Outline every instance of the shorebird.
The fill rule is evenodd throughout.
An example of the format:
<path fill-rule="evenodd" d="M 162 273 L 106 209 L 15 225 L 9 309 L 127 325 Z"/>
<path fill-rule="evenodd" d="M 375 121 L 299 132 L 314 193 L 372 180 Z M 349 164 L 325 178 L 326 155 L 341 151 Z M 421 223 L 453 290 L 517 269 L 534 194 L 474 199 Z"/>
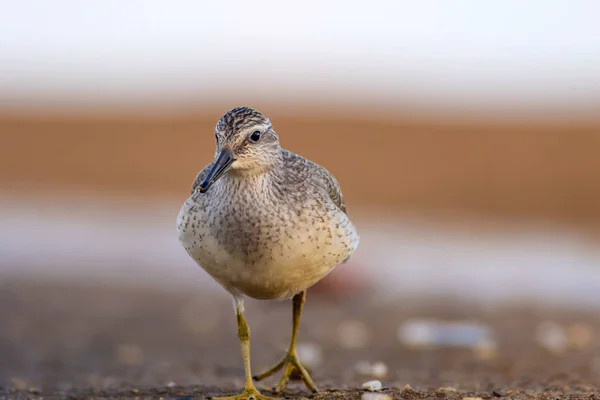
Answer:
<path fill-rule="evenodd" d="M 299 361 L 296 349 L 297 332 L 307 289 L 349 258 L 358 246 L 359 237 L 347 215 L 340 188 L 335 178 L 324 168 L 298 155 L 283 149 L 269 119 L 258 111 L 247 107 L 238 107 L 227 112 L 218 122 L 215 129 L 216 143 L 215 159 L 198 174 L 192 185 L 191 195 L 180 210 L 177 224 L 180 242 L 191 257 L 233 297 L 245 374 L 245 390 L 241 395 L 219 398 L 223 400 L 268 400 L 272 398 L 261 395 L 252 380 L 262 380 L 283 369 L 283 375 L 274 390 L 278 394 L 284 390 L 292 374 L 298 372 L 306 386 L 316 393 L 317 388 L 306 370 Z M 282 360 L 266 372 L 252 377 L 250 363 L 250 331 L 244 316 L 244 300 L 245 296 L 257 299 L 293 299 L 293 329 L 289 349 Z"/>

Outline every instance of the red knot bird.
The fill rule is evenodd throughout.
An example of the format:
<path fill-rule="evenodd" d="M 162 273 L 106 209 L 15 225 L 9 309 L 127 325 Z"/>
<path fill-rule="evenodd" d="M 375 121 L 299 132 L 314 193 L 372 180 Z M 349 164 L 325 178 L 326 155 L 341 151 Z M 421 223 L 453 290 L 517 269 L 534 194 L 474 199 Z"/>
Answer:
<path fill-rule="evenodd" d="M 198 174 L 192 186 L 191 195 L 181 209 L 177 224 L 180 242 L 191 257 L 233 297 L 245 374 L 245 389 L 242 394 L 221 399 L 235 400 L 250 399 L 256 400 L 271 399 L 260 394 L 252 381 L 264 379 L 283 369 L 283 375 L 274 390 L 277 394 L 284 390 L 292 374 L 297 373 L 311 391 L 318 391 L 308 373 L 299 361 L 296 349 L 297 332 L 307 289 L 319 281 L 337 265 L 346 261 L 358 246 L 359 236 L 347 215 L 340 187 L 335 178 L 324 168 L 298 155 L 283 149 L 269 119 L 255 109 L 240 107 L 228 111 L 218 122 L 215 129 L 216 143 L 215 159 Z M 243 314 L 243 301 L 245 296 L 257 299 L 293 299 L 293 329 L 289 349 L 282 360 L 266 372 L 252 377 L 250 363 L 250 331 Z"/>

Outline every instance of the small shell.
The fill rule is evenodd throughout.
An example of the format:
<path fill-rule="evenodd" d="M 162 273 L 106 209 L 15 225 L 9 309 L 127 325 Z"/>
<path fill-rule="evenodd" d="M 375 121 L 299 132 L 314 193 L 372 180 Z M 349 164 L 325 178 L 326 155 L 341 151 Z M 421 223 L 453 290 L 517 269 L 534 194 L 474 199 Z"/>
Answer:
<path fill-rule="evenodd" d="M 402 390 L 408 392 L 414 392 L 414 389 L 408 384 L 406 384 L 403 388 Z"/>
<path fill-rule="evenodd" d="M 365 390 L 372 392 L 378 391 L 382 389 L 382 385 L 381 381 L 377 380 L 374 380 L 363 383 L 362 388 Z"/>

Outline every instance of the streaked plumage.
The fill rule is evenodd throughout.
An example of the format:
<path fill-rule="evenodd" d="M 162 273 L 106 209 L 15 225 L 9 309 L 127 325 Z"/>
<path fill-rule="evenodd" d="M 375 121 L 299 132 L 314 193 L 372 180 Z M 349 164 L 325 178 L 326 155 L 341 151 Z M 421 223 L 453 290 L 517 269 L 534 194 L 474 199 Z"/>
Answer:
<path fill-rule="evenodd" d="M 212 163 L 200 172 L 193 183 L 191 195 L 181 210 L 178 226 L 181 242 L 192 258 L 226 289 L 235 296 L 245 295 L 260 299 L 282 299 L 289 298 L 311 286 L 352 254 L 358 243 L 358 236 L 346 213 L 340 188 L 336 180 L 326 169 L 287 150 L 280 149 L 274 157 L 273 167 L 256 174 L 231 171 L 215 182 L 207 193 L 200 193 L 197 189 L 212 167 Z M 266 118 L 260 118 L 254 110 L 243 108 L 230 111 L 217 123 L 217 131 L 224 137 L 231 137 L 241 130 L 252 129 L 258 125 L 271 126 Z"/>
<path fill-rule="evenodd" d="M 249 331 L 243 315 L 243 296 L 259 299 L 283 299 L 294 298 L 294 325 L 290 349 L 283 361 L 255 379 L 264 379 L 285 366 L 284 373 L 275 391 L 283 391 L 294 369 L 299 371 L 308 388 L 316 390 L 311 378 L 299 362 L 295 349 L 295 339 L 306 290 L 325 276 L 338 264 L 348 259 L 357 247 L 359 239 L 355 229 L 347 215 L 340 186 L 334 177 L 324 168 L 280 147 L 279 140 L 269 120 L 259 112 L 247 107 L 240 107 L 227 112 L 216 125 L 217 149 L 214 161 L 202 170 L 193 182 L 191 194 L 181 209 L 178 219 L 179 240 L 192 258 L 234 297 L 238 319 L 238 330 L 246 372 L 246 388 L 243 394 L 226 399 L 266 399 L 254 387 L 250 373 L 249 348 Z"/>

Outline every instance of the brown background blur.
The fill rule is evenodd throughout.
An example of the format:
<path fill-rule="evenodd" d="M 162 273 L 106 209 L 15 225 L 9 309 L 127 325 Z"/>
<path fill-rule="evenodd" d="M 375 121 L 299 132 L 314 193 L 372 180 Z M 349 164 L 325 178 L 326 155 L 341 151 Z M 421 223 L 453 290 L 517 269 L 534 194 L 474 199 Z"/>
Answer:
<path fill-rule="evenodd" d="M 326 109 L 314 114 L 309 108 L 275 107 L 267 105 L 258 108 L 270 117 L 284 147 L 326 166 L 340 181 L 351 213 L 354 206 L 364 209 L 433 215 L 462 213 L 513 218 L 542 219 L 594 228 L 600 215 L 600 119 L 564 115 L 560 118 L 499 116 L 493 117 L 423 115 L 401 110 L 375 114 L 354 109 L 328 114 Z M 141 202 L 152 202 L 155 198 L 185 199 L 195 174 L 211 161 L 214 150 L 213 132 L 216 121 L 227 109 L 202 109 L 184 114 L 102 113 L 4 113 L 0 116 L 0 190 L 5 194 L 25 195 L 43 193 L 34 201 L 44 203 L 44 194 L 76 194 L 104 198 L 124 195 L 139 196 Z"/>

